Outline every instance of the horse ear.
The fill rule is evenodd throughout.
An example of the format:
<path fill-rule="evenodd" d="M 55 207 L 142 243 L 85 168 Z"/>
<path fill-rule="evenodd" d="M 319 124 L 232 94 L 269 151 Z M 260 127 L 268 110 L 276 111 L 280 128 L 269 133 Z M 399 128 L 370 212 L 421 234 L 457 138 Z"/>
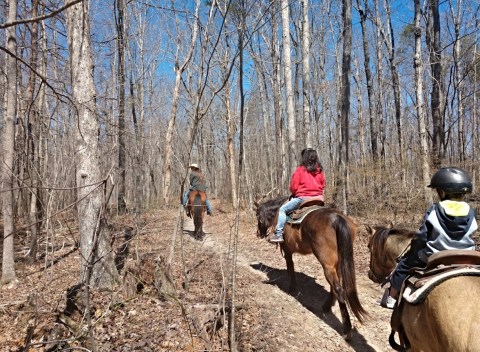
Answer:
<path fill-rule="evenodd" d="M 374 231 L 374 230 L 371 226 L 367 225 L 365 225 L 367 232 L 368 233 L 371 235 L 373 235 Z"/>
<path fill-rule="evenodd" d="M 392 221 L 391 220 L 387 227 L 388 228 L 390 229 L 394 227 L 394 225 Z"/>

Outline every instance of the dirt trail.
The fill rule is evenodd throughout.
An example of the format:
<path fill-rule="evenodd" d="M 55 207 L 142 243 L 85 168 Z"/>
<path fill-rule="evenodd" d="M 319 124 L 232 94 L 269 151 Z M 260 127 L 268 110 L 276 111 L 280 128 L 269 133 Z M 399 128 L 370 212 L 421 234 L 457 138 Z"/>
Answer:
<path fill-rule="evenodd" d="M 293 256 L 297 278 L 298 293 L 294 296 L 287 293 L 288 282 L 285 262 L 276 246 L 255 237 L 254 219 L 244 219 L 240 226 L 237 263 L 239 288 L 238 299 L 244 301 L 262 325 L 258 330 L 258 337 L 264 344 L 252 346 L 252 350 L 271 351 L 392 351 L 388 343 L 390 311 L 382 308 L 375 304 L 382 291 L 379 286 L 372 283 L 367 277 L 368 263 L 366 232 L 361 229 L 355 244 L 355 256 L 357 287 L 361 303 L 371 316 L 363 325 L 353 317 L 351 318 L 355 329 L 352 339 L 347 343 L 341 336 L 342 328 L 340 312 L 336 303 L 331 314 L 324 315 L 320 307 L 326 299 L 329 288 L 323 275 L 323 270 L 314 256 Z M 230 227 L 234 222 L 233 215 L 221 215 L 206 218 L 204 228 L 206 235 L 201 245 L 220 255 L 227 255 L 231 232 Z M 190 219 L 186 219 L 185 230 L 189 231 L 194 229 Z"/>
<path fill-rule="evenodd" d="M 131 286 L 139 290 L 135 293 L 125 291 L 126 285 L 119 284 L 113 291 L 92 290 L 91 302 L 94 312 L 93 336 L 99 352 L 153 352 L 228 351 L 228 318 L 219 307 L 228 306 L 222 297 L 230 297 L 228 290 L 230 283 L 232 237 L 235 221 L 234 213 L 214 206 L 215 216 L 205 218 L 205 236 L 202 241 L 192 238 L 193 223 L 185 217 L 183 234 L 178 234 L 171 270 L 171 279 L 177 293 L 166 298 L 159 294 L 158 287 L 147 282 L 154 282 L 155 266 L 169 255 L 178 209 L 164 209 L 146 214 L 142 219 L 144 225 L 138 235 L 129 240 L 125 229 L 134 226 L 128 217 L 115 219 L 115 254 L 124 253 L 126 260 L 120 274 L 128 272 L 125 268 L 137 268 L 142 257 L 150 265 L 137 272 L 144 280 L 142 285 Z M 333 306 L 333 312 L 323 315 L 321 308 L 327 297 L 329 288 L 324 278 L 323 270 L 314 256 L 294 256 L 298 292 L 293 295 L 287 293 L 288 281 L 285 262 L 276 246 L 256 237 L 256 221 L 253 212 L 242 212 L 239 225 L 238 250 L 236 277 L 236 339 L 240 352 L 270 352 L 363 351 L 368 352 L 391 351 L 388 342 L 390 311 L 379 307 L 374 303 L 381 294 L 381 288 L 367 278 L 368 262 L 367 235 L 361 219 L 355 219 L 361 227 L 354 245 L 357 287 L 361 303 L 371 316 L 363 325 L 351 318 L 355 329 L 351 341 L 347 342 L 342 338 L 342 326 L 338 305 Z M 71 318 L 76 325 L 67 325 L 58 318 L 65 311 L 67 290 L 78 283 L 80 255 L 71 232 L 63 236 L 59 228 L 55 236 L 63 241 L 54 253 L 49 253 L 48 260 L 39 260 L 32 264 L 18 260 L 18 286 L 14 289 L 1 288 L 0 293 L 0 351 L 20 351 L 29 346 L 29 350 L 40 352 L 88 347 L 89 341 L 82 333 L 86 328 L 81 306 Z M 123 240 L 128 240 L 129 248 L 123 249 Z M 19 241 L 17 245 L 19 250 L 26 246 Z"/>

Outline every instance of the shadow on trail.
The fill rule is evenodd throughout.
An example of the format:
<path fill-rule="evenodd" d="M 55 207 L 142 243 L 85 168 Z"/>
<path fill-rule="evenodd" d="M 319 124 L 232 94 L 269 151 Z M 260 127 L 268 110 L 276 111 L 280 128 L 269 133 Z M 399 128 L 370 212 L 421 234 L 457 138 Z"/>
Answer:
<path fill-rule="evenodd" d="M 295 298 L 303 306 L 322 320 L 333 329 L 341 336 L 343 331 L 343 326 L 341 321 L 331 312 L 324 313 L 322 307 L 329 294 L 329 286 L 326 290 L 324 286 L 317 283 L 315 278 L 300 272 L 295 272 L 297 285 L 296 292 L 289 292 L 290 281 L 286 269 L 278 269 L 270 267 L 261 263 L 250 264 L 252 268 L 260 271 L 267 275 L 267 279 L 264 283 L 276 286 L 281 290 Z M 354 328 L 352 331 L 352 338 L 347 342 L 355 351 L 362 352 L 376 352 L 375 348 L 369 345 L 363 336 Z"/>
<path fill-rule="evenodd" d="M 188 230 L 184 229 L 184 234 L 185 234 L 191 237 L 192 239 L 200 241 L 204 240 L 205 237 L 207 233 L 203 231 L 202 232 L 201 234 L 196 234 L 194 230 Z"/>

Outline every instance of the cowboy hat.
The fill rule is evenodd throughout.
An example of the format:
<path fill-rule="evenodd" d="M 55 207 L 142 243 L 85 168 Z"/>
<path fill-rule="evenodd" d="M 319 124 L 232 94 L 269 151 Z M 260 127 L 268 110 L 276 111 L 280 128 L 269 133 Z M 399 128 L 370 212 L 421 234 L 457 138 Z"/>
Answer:
<path fill-rule="evenodd" d="M 194 168 L 199 169 L 199 168 L 198 164 L 194 163 L 190 164 L 189 168 Z"/>

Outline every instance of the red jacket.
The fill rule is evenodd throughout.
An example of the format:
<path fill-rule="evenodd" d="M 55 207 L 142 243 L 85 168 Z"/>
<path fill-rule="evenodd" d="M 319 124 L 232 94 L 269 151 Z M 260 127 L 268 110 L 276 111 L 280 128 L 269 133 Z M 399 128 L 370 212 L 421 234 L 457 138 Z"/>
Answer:
<path fill-rule="evenodd" d="M 293 196 L 297 198 L 312 197 L 319 196 L 323 195 L 323 193 L 325 186 L 325 176 L 323 172 L 318 168 L 313 172 L 308 172 L 306 168 L 302 165 L 299 165 L 295 171 L 292 176 L 290 184 L 290 191 Z"/>

